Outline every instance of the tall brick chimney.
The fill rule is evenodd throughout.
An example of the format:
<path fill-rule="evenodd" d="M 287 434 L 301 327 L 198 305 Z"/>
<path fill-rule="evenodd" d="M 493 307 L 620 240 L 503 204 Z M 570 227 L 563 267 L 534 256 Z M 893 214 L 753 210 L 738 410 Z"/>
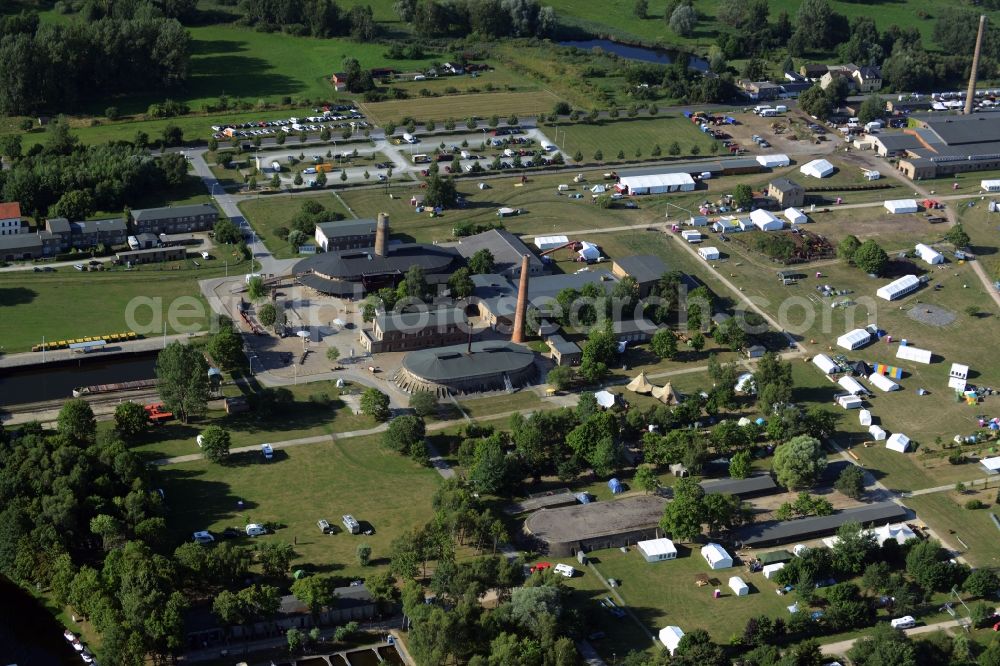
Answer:
<path fill-rule="evenodd" d="M 980 17 L 976 42 L 973 56 L 966 100 L 964 110 L 965 115 L 973 114 L 975 93 L 977 79 L 977 74 L 980 58 L 981 50 L 984 34 L 984 30 L 986 19 L 986 15 L 981 15 Z"/>
<path fill-rule="evenodd" d="M 529 257 L 526 253 L 522 259 L 519 287 L 515 313 L 514 326 L 511 341 L 515 343 L 523 343 L 525 340 L 525 332 L 524 334 L 528 297 L 529 271 Z"/>
<path fill-rule="evenodd" d="M 376 234 L 375 238 L 374 253 L 378 256 L 387 256 L 387 251 L 389 231 L 389 215 L 381 211 L 377 217 Z"/>

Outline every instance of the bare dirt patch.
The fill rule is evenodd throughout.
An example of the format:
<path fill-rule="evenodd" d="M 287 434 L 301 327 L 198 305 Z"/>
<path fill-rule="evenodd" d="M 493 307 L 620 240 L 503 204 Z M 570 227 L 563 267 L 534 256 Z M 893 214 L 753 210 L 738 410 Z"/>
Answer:
<path fill-rule="evenodd" d="M 911 308 L 907 313 L 908 317 L 914 320 L 927 325 L 937 327 L 945 327 L 953 323 L 956 318 L 956 314 L 952 311 L 937 305 L 921 303 Z"/>

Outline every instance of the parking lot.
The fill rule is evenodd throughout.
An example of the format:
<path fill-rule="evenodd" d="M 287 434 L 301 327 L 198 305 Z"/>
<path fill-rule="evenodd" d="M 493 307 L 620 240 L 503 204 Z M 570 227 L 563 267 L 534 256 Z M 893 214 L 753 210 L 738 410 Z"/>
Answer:
<path fill-rule="evenodd" d="M 285 119 L 251 121 L 239 123 L 212 125 L 213 138 L 221 141 L 231 139 L 272 138 L 282 134 L 319 133 L 325 128 L 333 132 L 348 130 L 352 132 L 362 131 L 371 127 L 362 113 L 352 106 L 340 105 L 313 109 L 315 115 L 305 117 L 292 117 Z"/>

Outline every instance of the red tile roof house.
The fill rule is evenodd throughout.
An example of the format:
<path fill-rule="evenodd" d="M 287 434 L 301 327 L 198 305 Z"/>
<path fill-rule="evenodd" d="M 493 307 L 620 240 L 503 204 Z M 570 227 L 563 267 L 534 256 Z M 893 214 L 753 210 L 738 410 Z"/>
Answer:
<path fill-rule="evenodd" d="M 21 215 L 20 207 L 18 202 L 11 202 L 7 203 L 0 203 L 0 235 L 9 235 L 18 234 L 28 230 L 22 228 Z"/>

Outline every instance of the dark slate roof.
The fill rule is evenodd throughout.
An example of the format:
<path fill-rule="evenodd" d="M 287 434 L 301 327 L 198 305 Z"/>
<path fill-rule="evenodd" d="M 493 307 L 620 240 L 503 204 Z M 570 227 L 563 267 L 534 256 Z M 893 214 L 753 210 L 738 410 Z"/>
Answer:
<path fill-rule="evenodd" d="M 780 544 L 807 538 L 813 538 L 833 533 L 846 522 L 857 522 L 867 526 L 899 521 L 907 518 L 908 513 L 905 508 L 892 502 L 880 502 L 840 511 L 829 516 L 811 517 L 782 522 L 772 521 L 752 525 L 738 529 L 736 538 L 745 546 L 756 547 Z"/>
<path fill-rule="evenodd" d="M 783 193 L 787 193 L 796 189 L 802 189 L 801 186 L 786 178 L 779 178 L 770 182 L 770 186 Z"/>
<path fill-rule="evenodd" d="M 328 239 L 347 236 L 374 235 L 376 231 L 376 220 L 372 219 L 354 220 L 334 221 L 318 223 L 316 227 L 321 230 Z"/>
<path fill-rule="evenodd" d="M 876 136 L 876 141 L 882 144 L 887 151 L 897 151 L 921 148 L 923 147 L 917 137 L 910 134 L 902 133 L 880 134 Z"/>
<path fill-rule="evenodd" d="M 18 233 L 20 234 L 0 235 L 0 250 L 11 250 L 27 252 L 34 248 L 42 248 L 42 241 L 39 233 Z"/>
<path fill-rule="evenodd" d="M 666 265 L 661 258 L 653 255 L 633 255 L 616 260 L 614 263 L 630 276 L 634 278 L 639 284 L 654 282 L 658 280 L 668 270 Z"/>
<path fill-rule="evenodd" d="M 661 327 L 644 317 L 639 319 L 621 319 L 613 321 L 613 329 L 615 334 L 620 335 L 630 334 L 636 332 L 642 332 L 651 335 L 655 333 Z"/>
<path fill-rule="evenodd" d="M 630 497 L 550 509 L 542 509 L 531 514 L 525 522 L 525 528 L 532 534 L 550 543 L 563 543 L 580 541 L 655 527 L 662 516 L 666 500 L 656 495 L 640 495 Z"/>
<path fill-rule="evenodd" d="M 534 352 L 527 347 L 509 342 L 497 341 L 481 341 L 472 343 L 472 353 L 468 353 L 466 344 L 414 351 L 407 354 L 402 361 L 403 367 L 415 376 L 430 382 L 445 382 L 488 375 L 493 376 L 503 373 L 521 370 L 534 363 Z"/>
<path fill-rule="evenodd" d="M 949 145 L 970 144 L 1000 141 L 1000 116 L 993 114 L 975 114 L 968 116 L 952 116 L 934 117 L 923 119 L 928 128 L 934 132 L 943 142 Z"/>
<path fill-rule="evenodd" d="M 321 277 L 344 280 L 359 280 L 363 276 L 395 274 L 404 274 L 412 265 L 419 265 L 427 274 L 446 272 L 458 256 L 454 249 L 431 245 L 417 244 L 400 244 L 390 246 L 388 254 L 384 256 L 375 255 L 372 250 L 346 250 L 322 253 L 302 260 L 294 266 L 294 274 L 315 272 Z"/>
<path fill-rule="evenodd" d="M 575 343 L 567 340 L 560 335 L 556 334 L 557 335 L 550 335 L 546 341 L 550 347 L 561 354 L 569 354 L 580 353 L 581 351 L 580 347 Z"/>
<path fill-rule="evenodd" d="M 451 307 L 442 307 L 431 309 L 422 309 L 418 311 L 400 312 L 379 312 L 376 316 L 376 322 L 381 331 L 396 331 L 411 333 L 422 331 L 430 328 L 445 327 L 452 325 L 463 324 L 467 321 L 463 309 Z"/>
<path fill-rule="evenodd" d="M 699 483 L 706 494 L 724 494 L 739 495 L 773 492 L 779 489 L 769 474 L 761 474 L 742 479 L 735 479 L 731 478 L 706 480 Z"/>
<path fill-rule="evenodd" d="M 785 82 L 780 85 L 783 92 L 788 93 L 800 93 L 812 87 L 813 83 L 806 81 L 797 81 L 795 82 Z"/>
<path fill-rule="evenodd" d="M 515 235 L 505 230 L 494 229 L 461 239 L 455 247 L 460 255 L 466 259 L 470 258 L 478 251 L 482 249 L 488 249 L 494 257 L 495 271 L 503 272 L 514 268 L 518 272 L 523 255 L 529 255 L 529 264 L 534 266 L 533 270 L 537 273 L 542 267 L 542 261 Z"/>
<path fill-rule="evenodd" d="M 137 222 L 149 219 L 161 220 L 166 219 L 173 219 L 198 216 L 208 214 L 218 215 L 218 211 L 213 204 L 206 203 L 201 204 L 197 204 L 178 206 L 173 206 L 145 209 L 137 209 L 131 211 L 132 218 Z"/>
<path fill-rule="evenodd" d="M 70 233 L 70 224 L 67 218 L 60 217 L 46 219 L 46 225 L 49 231 L 50 231 L 54 234 L 63 234 Z"/>
<path fill-rule="evenodd" d="M 93 220 L 89 221 L 71 222 L 70 225 L 74 234 L 89 234 L 119 232 L 123 232 L 127 231 L 127 226 L 126 221 L 122 218 L 114 218 L 116 219 Z"/>

